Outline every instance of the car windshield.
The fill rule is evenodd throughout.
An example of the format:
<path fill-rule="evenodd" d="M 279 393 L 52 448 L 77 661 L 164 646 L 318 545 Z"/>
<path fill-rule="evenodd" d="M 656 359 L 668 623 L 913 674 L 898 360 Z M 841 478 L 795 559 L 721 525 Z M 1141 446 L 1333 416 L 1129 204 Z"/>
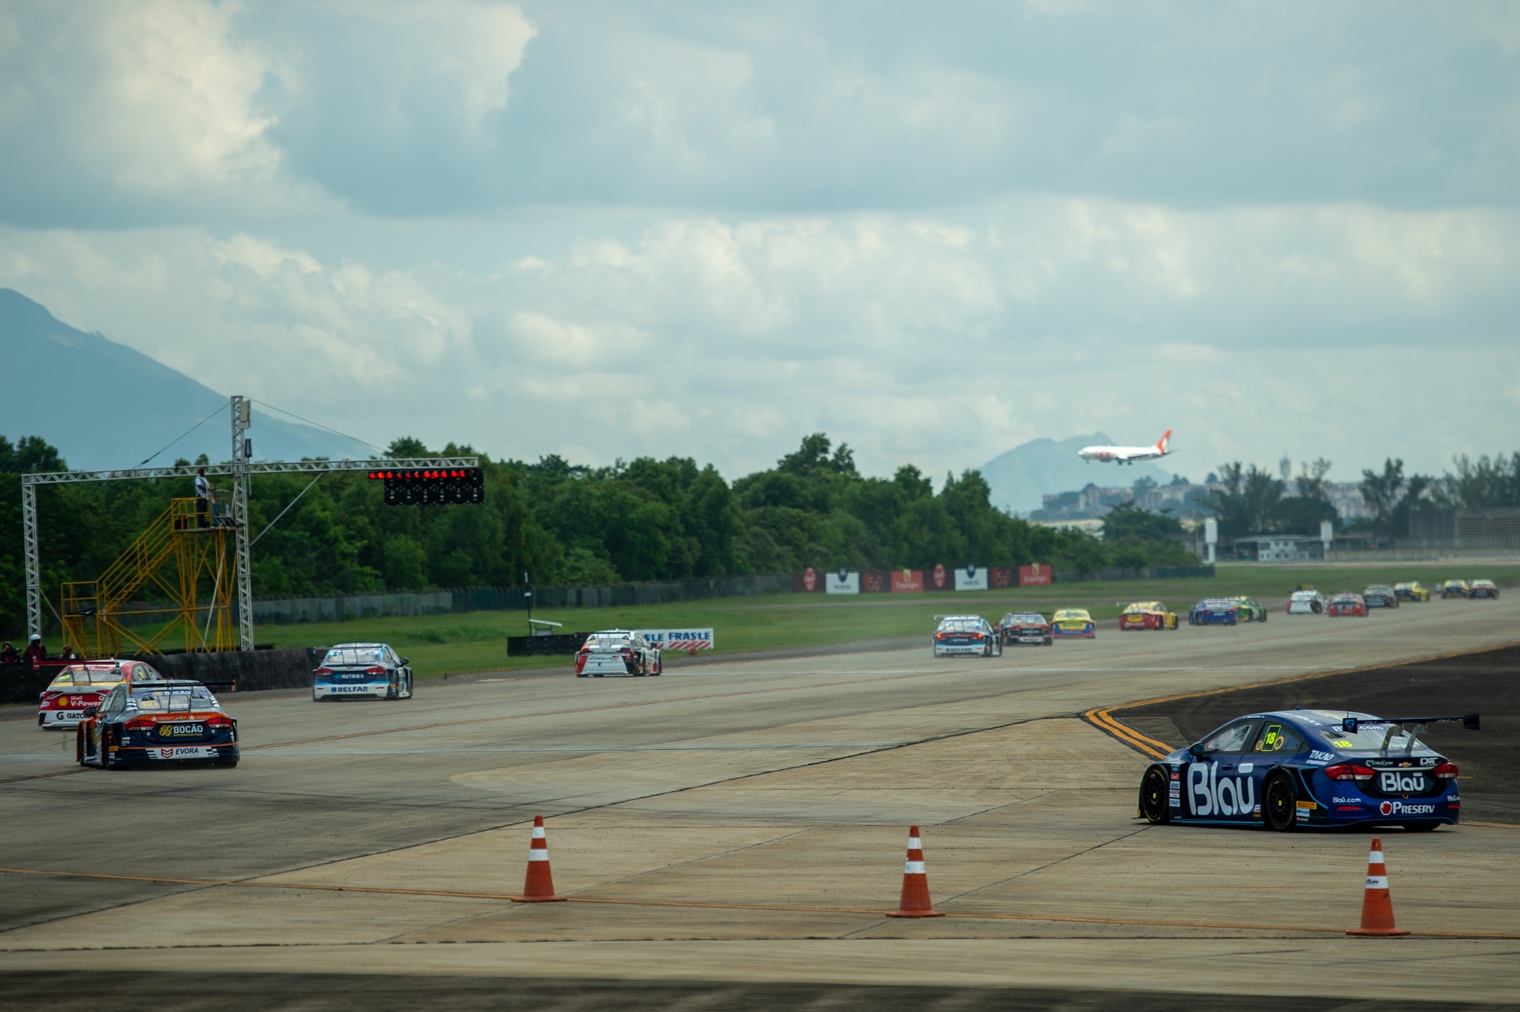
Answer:
<path fill-rule="evenodd" d="M 203 686 L 181 686 L 133 688 L 132 698 L 139 711 L 147 713 L 164 712 L 188 712 L 194 709 L 219 708 L 214 696 Z"/>
<path fill-rule="evenodd" d="M 1404 752 L 1410 748 L 1410 733 L 1404 728 L 1382 722 L 1364 721 L 1359 723 L 1356 731 L 1348 732 L 1339 726 L 1320 728 L 1320 734 L 1335 747 L 1343 751 L 1378 752 L 1383 751 L 1385 739 L 1389 751 Z M 1414 739 L 1413 748 L 1428 748 L 1422 740 Z"/>
<path fill-rule="evenodd" d="M 1219 599 L 1206 599 L 1200 602 L 1200 606 L 1212 610 L 1221 610 L 1234 609 L 1237 603 L 1231 601 Z"/>
<path fill-rule="evenodd" d="M 941 632 L 973 632 L 980 631 L 981 625 L 981 620 L 972 618 L 950 618 L 942 621 L 937 630 Z"/>
<path fill-rule="evenodd" d="M 1044 624 L 1044 620 L 1043 616 L 1038 614 L 1027 613 L 1010 615 L 1004 619 L 1004 624 Z"/>
<path fill-rule="evenodd" d="M 321 666 L 330 667 L 368 666 L 386 663 L 385 647 L 376 645 L 367 645 L 363 646 L 346 646 L 330 648 L 324 658 Z"/>
<path fill-rule="evenodd" d="M 122 669 L 114 667 L 94 670 L 83 667 L 72 667 L 59 674 L 54 680 L 53 684 L 94 685 L 110 685 L 123 681 Z"/>
<path fill-rule="evenodd" d="M 632 639 L 627 634 L 593 634 L 587 638 L 585 646 L 595 649 L 618 649 L 632 645 Z"/>
<path fill-rule="evenodd" d="M 1090 621 L 1090 617 L 1086 611 L 1077 609 L 1063 609 L 1055 613 L 1054 620 Z"/>

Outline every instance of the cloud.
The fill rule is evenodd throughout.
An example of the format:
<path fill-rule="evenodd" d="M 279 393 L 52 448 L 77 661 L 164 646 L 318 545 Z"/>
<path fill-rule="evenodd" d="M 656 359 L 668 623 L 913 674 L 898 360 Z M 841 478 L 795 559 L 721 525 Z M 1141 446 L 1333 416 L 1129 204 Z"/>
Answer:
<path fill-rule="evenodd" d="M 565 237 L 476 275 L 439 265 L 404 270 L 335 259 L 242 232 L 223 239 L 192 228 L 118 233 L 0 231 L 0 282 L 41 300 L 67 321 L 126 342 L 225 392 L 246 391 L 379 444 L 405 432 L 527 458 L 574 449 L 601 462 L 644 453 L 694 455 L 737 475 L 782 455 L 807 431 L 825 430 L 855 446 L 862 465 L 880 474 L 910 460 L 937 474 L 979 464 L 1025 439 L 1100 430 L 1132 442 L 1175 428 L 1180 467 L 1212 468 L 1221 459 L 1325 456 L 1348 464 L 1391 453 L 1431 470 L 1451 453 L 1516 441 L 1511 403 L 1520 369 L 1512 279 L 1520 256 L 1520 213 L 1391 211 L 1356 205 L 1188 211 L 1093 200 L 1023 198 L 959 217 L 877 214 L 722 219 L 653 217 L 634 238 Z M 166 329 L 161 306 L 175 306 L 174 326 Z"/>

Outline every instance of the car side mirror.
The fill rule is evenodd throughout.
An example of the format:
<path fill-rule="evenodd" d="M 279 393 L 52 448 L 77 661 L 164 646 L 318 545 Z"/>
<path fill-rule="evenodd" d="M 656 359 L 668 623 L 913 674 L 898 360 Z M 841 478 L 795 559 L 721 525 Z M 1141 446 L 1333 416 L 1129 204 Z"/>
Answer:
<path fill-rule="evenodd" d="M 1201 743 L 1195 743 L 1189 746 L 1188 751 L 1192 756 L 1197 757 L 1202 756 L 1205 750 Z"/>
<path fill-rule="evenodd" d="M 88 706 L 83 710 L 83 715 L 88 718 L 96 715 L 98 711 L 98 707 L 94 706 Z"/>
<path fill-rule="evenodd" d="M 408 657 L 400 657 L 399 659 L 401 666 L 408 666 L 410 662 Z"/>

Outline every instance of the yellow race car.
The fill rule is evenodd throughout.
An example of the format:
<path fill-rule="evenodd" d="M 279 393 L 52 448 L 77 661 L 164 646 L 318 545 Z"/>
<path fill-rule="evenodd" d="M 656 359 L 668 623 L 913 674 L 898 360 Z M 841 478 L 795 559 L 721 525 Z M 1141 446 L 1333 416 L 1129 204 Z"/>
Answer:
<path fill-rule="evenodd" d="M 1137 630 L 1150 629 L 1170 629 L 1174 630 L 1178 628 L 1178 618 L 1175 612 L 1167 610 L 1164 604 L 1158 601 L 1132 602 L 1119 617 L 1119 631 L 1131 629 Z"/>
<path fill-rule="evenodd" d="M 1396 596 L 1402 600 L 1406 600 L 1418 602 L 1429 602 L 1431 595 L 1430 590 L 1417 581 L 1396 583 L 1393 588 Z"/>
<path fill-rule="evenodd" d="M 1052 639 L 1077 638 L 1095 638 L 1095 623 L 1087 609 L 1070 608 L 1057 610 L 1052 617 L 1051 628 Z"/>

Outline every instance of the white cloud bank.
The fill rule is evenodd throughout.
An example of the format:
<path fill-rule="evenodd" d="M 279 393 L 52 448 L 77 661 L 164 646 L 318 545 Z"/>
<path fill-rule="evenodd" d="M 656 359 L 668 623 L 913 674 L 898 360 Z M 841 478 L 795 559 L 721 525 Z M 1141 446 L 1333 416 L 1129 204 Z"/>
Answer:
<path fill-rule="evenodd" d="M 735 473 L 767 464 L 808 431 L 823 429 L 857 447 L 863 465 L 881 472 L 910 459 L 939 472 L 977 465 L 1024 439 L 1101 429 L 1129 441 L 1176 429 L 1177 468 L 1198 478 L 1221 460 L 1329 455 L 1349 471 L 1392 453 L 1423 469 L 1441 468 L 1450 452 L 1490 451 L 1514 442 L 1520 355 L 1512 280 L 1520 263 L 1520 215 L 1468 212 L 1395 212 L 1358 205 L 1192 211 L 1055 197 L 1028 198 L 953 217 L 871 214 L 753 219 L 659 218 L 634 243 L 588 237 L 514 261 L 486 277 L 439 266 L 406 272 L 333 261 L 242 233 L 220 240 L 195 229 L 94 233 L 15 231 L 0 234 L 0 281 L 48 304 L 68 323 L 105 332 L 226 392 L 245 391 L 380 444 L 405 432 L 527 458 L 558 451 L 601 462 L 645 453 L 694 455 Z M 174 306 L 174 328 L 165 329 L 162 306 Z"/>

